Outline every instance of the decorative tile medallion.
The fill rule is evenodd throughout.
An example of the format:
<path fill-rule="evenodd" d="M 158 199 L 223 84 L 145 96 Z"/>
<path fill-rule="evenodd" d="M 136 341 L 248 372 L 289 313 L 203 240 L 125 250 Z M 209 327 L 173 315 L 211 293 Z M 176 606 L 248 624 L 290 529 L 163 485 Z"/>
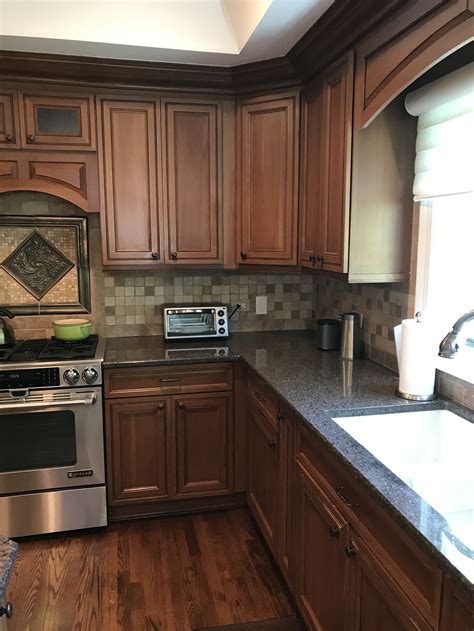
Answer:
<path fill-rule="evenodd" d="M 74 267 L 74 263 L 65 256 L 52 244 L 35 229 L 3 262 L 2 266 L 7 272 L 27 289 L 35 298 L 40 299 L 70 270 Z"/>

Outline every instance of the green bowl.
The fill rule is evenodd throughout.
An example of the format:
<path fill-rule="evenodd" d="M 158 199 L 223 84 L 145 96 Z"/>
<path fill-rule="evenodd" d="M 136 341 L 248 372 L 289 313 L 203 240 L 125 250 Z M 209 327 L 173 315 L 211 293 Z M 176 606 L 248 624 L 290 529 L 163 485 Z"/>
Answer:
<path fill-rule="evenodd" d="M 80 341 L 86 339 L 90 335 L 92 323 L 89 320 L 81 318 L 69 318 L 71 319 L 58 320 L 53 322 L 54 335 L 58 340 L 67 341 Z"/>

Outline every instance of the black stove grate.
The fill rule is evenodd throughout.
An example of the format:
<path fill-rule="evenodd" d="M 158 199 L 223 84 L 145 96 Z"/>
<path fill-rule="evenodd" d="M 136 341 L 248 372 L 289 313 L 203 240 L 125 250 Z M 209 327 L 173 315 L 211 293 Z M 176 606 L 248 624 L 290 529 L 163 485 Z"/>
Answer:
<path fill-rule="evenodd" d="M 98 335 L 91 335 L 83 341 L 68 342 L 62 341 L 52 337 L 40 351 L 38 359 L 43 360 L 54 360 L 73 359 L 94 358 L 98 342 Z"/>
<path fill-rule="evenodd" d="M 36 339 L 32 340 L 28 340 L 21 342 L 13 348 L 11 354 L 6 359 L 11 362 L 21 362 L 36 361 L 42 350 L 47 343 L 47 339 Z"/>

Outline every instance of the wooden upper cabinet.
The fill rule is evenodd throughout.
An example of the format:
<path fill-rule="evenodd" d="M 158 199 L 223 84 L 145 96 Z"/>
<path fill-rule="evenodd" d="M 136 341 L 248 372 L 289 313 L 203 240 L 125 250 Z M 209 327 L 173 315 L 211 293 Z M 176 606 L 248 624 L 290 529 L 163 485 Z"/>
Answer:
<path fill-rule="evenodd" d="M 228 393 L 215 394 L 185 395 L 173 398 L 175 425 L 176 481 L 176 498 L 182 498 L 221 495 L 231 493 L 233 489 L 232 394 Z"/>
<path fill-rule="evenodd" d="M 299 93 L 270 97 L 261 97 L 241 102 L 238 107 L 237 156 L 237 209 L 238 217 L 237 262 L 243 264 L 280 265 L 296 265 L 298 148 L 299 140 Z"/>
<path fill-rule="evenodd" d="M 151 398 L 108 402 L 106 418 L 108 495 L 110 505 L 117 505 L 165 499 L 170 496 L 171 460 L 171 431 L 170 402 L 168 398 Z"/>
<path fill-rule="evenodd" d="M 103 98 L 100 102 L 100 120 L 101 137 L 99 145 L 99 163 L 101 187 L 101 219 L 102 225 L 103 259 L 105 265 L 137 264 L 144 265 L 156 265 L 160 258 L 159 209 L 157 181 L 157 131 L 159 127 L 159 110 L 154 100 L 126 101 Z"/>
<path fill-rule="evenodd" d="M 438 61 L 471 39 L 474 28 L 474 17 L 469 9 L 469 0 L 417 0 L 408 3 L 356 46 L 356 66 L 354 122 L 356 128 L 364 127 L 369 124 L 378 113 L 410 84 Z"/>
<path fill-rule="evenodd" d="M 16 148 L 20 147 L 20 139 L 19 135 L 20 127 L 19 121 L 18 102 L 17 94 L 15 90 L 0 91 L 0 146 Z"/>
<path fill-rule="evenodd" d="M 96 146 L 94 106 L 94 100 L 92 96 L 85 96 L 78 94 L 69 94 L 53 95 L 49 93 L 36 93 L 22 92 L 20 95 L 22 123 L 21 127 L 22 147 L 44 149 L 51 148 L 66 149 L 95 150 Z"/>
<path fill-rule="evenodd" d="M 349 53 L 330 67 L 308 90 L 303 97 L 302 164 L 301 185 L 300 264 L 307 267 L 345 273 L 347 269 L 350 199 L 351 149 L 353 79 L 353 54 Z"/>
<path fill-rule="evenodd" d="M 223 262 L 222 245 L 222 192 L 221 187 L 222 173 L 221 169 L 222 147 L 222 115 L 220 103 L 206 104 L 170 101 L 164 101 L 162 105 L 163 146 L 164 156 L 164 209 L 167 239 L 165 250 L 164 263 L 177 263 L 219 264 Z"/>

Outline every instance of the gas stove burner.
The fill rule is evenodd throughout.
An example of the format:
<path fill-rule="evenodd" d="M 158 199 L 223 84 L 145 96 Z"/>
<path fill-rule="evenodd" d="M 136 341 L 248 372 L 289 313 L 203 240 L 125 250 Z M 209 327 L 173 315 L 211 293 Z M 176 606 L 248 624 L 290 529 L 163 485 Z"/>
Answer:
<path fill-rule="evenodd" d="M 94 358 L 98 342 L 98 335 L 91 335 L 87 338 L 80 341 L 63 341 L 52 337 L 40 351 L 38 359 L 43 360 L 83 359 L 88 358 Z"/>
<path fill-rule="evenodd" d="M 40 361 L 47 361 L 95 358 L 98 341 L 98 335 L 92 335 L 84 340 L 75 342 L 68 342 L 59 340 L 55 338 L 45 339 L 38 339 L 19 341 L 13 345 L 3 346 L 0 347 L 0 362 L 16 363 L 22 363 Z"/>

